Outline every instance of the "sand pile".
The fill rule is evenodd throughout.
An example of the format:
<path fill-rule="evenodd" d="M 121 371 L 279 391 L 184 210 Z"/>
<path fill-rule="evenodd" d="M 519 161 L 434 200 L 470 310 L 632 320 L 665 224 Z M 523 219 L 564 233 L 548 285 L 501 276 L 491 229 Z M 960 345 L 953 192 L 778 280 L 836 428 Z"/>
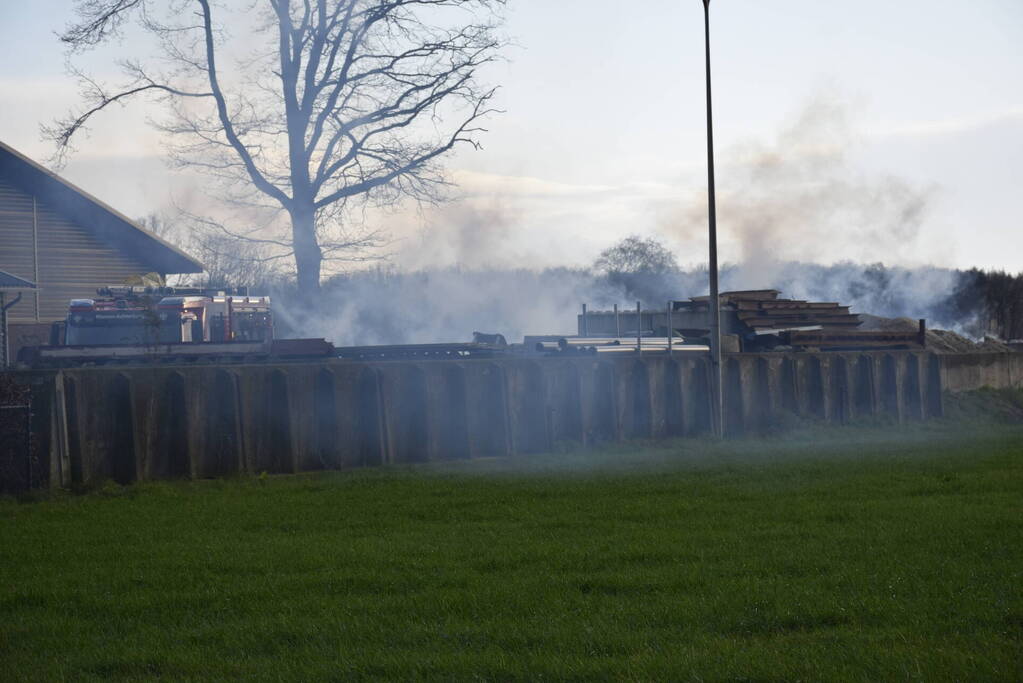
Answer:
<path fill-rule="evenodd" d="M 940 353 L 1003 352 L 1013 351 L 1010 346 L 998 340 L 988 337 L 981 341 L 977 342 L 951 331 L 945 330 L 927 330 L 927 349 Z"/>
<path fill-rule="evenodd" d="M 928 329 L 926 333 L 926 349 L 939 353 L 1007 352 L 1014 350 L 1011 346 L 999 340 L 987 336 L 981 341 L 975 341 L 970 338 L 948 330 L 934 329 Z M 867 331 L 913 332 L 919 330 L 918 321 L 910 318 L 887 318 L 865 314 L 860 314 L 862 323 L 857 329 Z"/>

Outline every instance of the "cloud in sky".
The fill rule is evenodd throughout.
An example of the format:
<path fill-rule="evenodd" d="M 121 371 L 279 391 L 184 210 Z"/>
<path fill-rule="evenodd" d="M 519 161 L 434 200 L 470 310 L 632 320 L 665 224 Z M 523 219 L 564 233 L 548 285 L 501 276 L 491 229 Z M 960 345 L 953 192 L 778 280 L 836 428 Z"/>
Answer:
<path fill-rule="evenodd" d="M 771 140 L 750 140 L 719 153 L 719 237 L 722 261 L 762 264 L 765 279 L 772 264 L 793 260 L 827 263 L 844 260 L 925 263 L 936 257 L 927 223 L 937 190 L 933 186 L 912 182 L 889 173 L 864 170 L 854 160 L 862 139 L 843 102 L 826 96 L 811 98 Z M 398 262 L 413 268 L 431 265 L 545 266 L 590 264 L 600 251 L 630 233 L 656 237 L 674 250 L 682 263 L 695 264 L 706 260 L 706 189 L 700 173 L 668 177 L 662 168 L 651 168 L 649 180 L 619 185 L 580 185 L 537 178 L 456 171 L 452 176 L 463 192 L 461 201 L 424 213 L 422 224 L 410 224 L 405 213 L 390 224 L 406 245 L 397 251 Z"/>
<path fill-rule="evenodd" d="M 1023 94 L 1018 75 L 1023 64 L 1021 5 L 1013 0 L 979 0 L 970 6 L 914 0 L 894 4 L 880 0 L 848 4 L 793 0 L 782 9 L 754 0 L 722 3 L 715 13 L 715 111 L 720 170 L 718 178 L 723 257 L 734 261 L 768 247 L 784 256 L 830 261 L 839 258 L 1022 268 L 1023 239 L 1014 179 L 1023 174 Z M 463 199 L 439 208 L 373 216 L 395 234 L 394 257 L 407 266 L 485 259 L 496 265 L 588 264 L 605 246 L 632 232 L 657 236 L 674 248 L 682 264 L 706 258 L 702 78 L 702 10 L 670 0 L 653 0 L 639 13 L 614 0 L 523 0 L 510 6 L 509 31 L 522 47 L 494 70 L 504 114 L 490 122 L 484 151 L 457 155 L 449 166 Z M 0 49 L 0 137 L 40 161 L 50 154 L 37 126 L 75 106 L 75 85 L 63 76 L 60 49 L 52 33 L 71 17 L 66 0 L 41 0 L 0 9 L 11 37 Z M 66 169 L 67 177 L 132 216 L 157 211 L 202 183 L 191 176 L 171 173 L 160 163 L 161 144 L 144 120 L 158 112 L 135 106 L 109 111 Z M 846 129 L 832 124 L 810 141 L 783 137 L 808 87 L 823 80 L 842 88 Z M 922 210 L 899 223 L 895 217 L 923 193 Z M 797 236 L 804 230 L 820 230 L 831 239 L 809 241 Z"/>
<path fill-rule="evenodd" d="M 869 133 L 871 137 L 877 138 L 906 137 L 939 137 L 971 132 L 993 126 L 1005 124 L 1023 126 L 1023 106 L 1019 106 L 954 118 L 915 122 L 887 128 L 878 129 Z"/>
<path fill-rule="evenodd" d="M 44 161 L 52 154 L 53 145 L 40 137 L 40 125 L 64 114 L 76 105 L 76 89 L 73 82 L 65 78 L 34 79 L 16 78 L 0 78 L 0 91 L 7 94 L 16 93 L 16 102 L 6 102 L 0 109 L 0 134 L 5 141 L 37 160 Z M 79 152 L 77 156 L 86 159 L 110 159 L 112 165 L 123 159 L 138 159 L 162 154 L 163 149 L 159 135 L 146 123 L 149 112 L 142 101 L 125 106 L 114 106 L 105 111 L 102 119 L 73 142 Z"/>
<path fill-rule="evenodd" d="M 399 264 L 411 268 L 442 266 L 540 267 L 589 264 L 599 251 L 618 238 L 625 225 L 637 223 L 637 214 L 649 213 L 649 202 L 665 190 L 658 186 L 576 185 L 537 178 L 493 175 L 455 170 L 451 176 L 459 185 L 459 198 L 450 203 L 418 213 L 407 211 L 388 215 L 385 225 L 397 238 L 395 258 Z"/>
<path fill-rule="evenodd" d="M 840 101 L 813 99 L 771 139 L 752 139 L 719 151 L 719 228 L 722 261 L 739 262 L 754 259 L 766 264 L 792 259 L 827 263 L 846 259 L 912 264 L 926 262 L 955 263 L 948 236 L 935 235 L 934 201 L 940 209 L 944 192 L 930 184 L 909 181 L 885 170 L 858 165 L 858 150 L 871 144 L 871 136 L 860 135 Z M 578 183 L 532 175 L 498 174 L 455 167 L 450 176 L 457 185 L 456 200 L 442 206 L 371 213 L 368 221 L 392 234 L 391 253 L 396 264 L 411 269 L 438 266 L 540 267 L 590 264 L 604 248 L 631 233 L 654 237 L 671 247 L 682 264 L 693 265 L 706 260 L 706 203 L 704 171 L 697 163 L 682 173 L 665 165 L 647 167 L 647 176 L 627 183 Z M 74 157 L 65 171 L 66 177 L 133 216 L 197 201 L 202 179 L 168 170 L 157 154 L 141 155 L 138 150 L 91 149 Z M 934 132 L 930 145 L 956 134 Z"/>

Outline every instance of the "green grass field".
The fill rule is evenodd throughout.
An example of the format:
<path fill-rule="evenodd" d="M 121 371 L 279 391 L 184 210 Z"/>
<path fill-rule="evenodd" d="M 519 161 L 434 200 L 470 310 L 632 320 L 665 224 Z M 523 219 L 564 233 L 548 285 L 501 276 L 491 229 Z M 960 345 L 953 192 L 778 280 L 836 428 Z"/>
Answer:
<path fill-rule="evenodd" d="M 350 679 L 539 680 L 1023 680 L 1023 425 L 945 421 L 892 432 L 863 428 L 800 431 L 785 440 L 683 441 L 508 459 L 286 477 L 151 484 L 24 502 L 0 501 L 0 678 L 5 680 L 186 679 L 346 680 Z"/>

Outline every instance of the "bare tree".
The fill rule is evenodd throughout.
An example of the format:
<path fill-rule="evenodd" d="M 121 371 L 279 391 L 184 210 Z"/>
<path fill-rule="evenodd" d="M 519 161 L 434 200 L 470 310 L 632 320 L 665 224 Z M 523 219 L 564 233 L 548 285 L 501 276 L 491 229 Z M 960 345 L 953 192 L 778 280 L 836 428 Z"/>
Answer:
<path fill-rule="evenodd" d="M 277 276 L 270 261 L 266 259 L 265 254 L 258 244 L 246 241 L 240 241 L 212 231 L 197 231 L 190 242 L 190 250 L 204 264 L 204 272 L 199 283 L 205 287 L 218 288 L 265 285 Z"/>
<path fill-rule="evenodd" d="M 135 222 L 151 233 L 161 238 L 174 244 L 178 244 L 182 239 L 178 224 L 162 213 L 154 212 L 150 212 L 144 216 L 136 218 Z"/>
<path fill-rule="evenodd" d="M 112 89 L 72 66 L 83 87 L 84 107 L 43 130 L 56 143 L 58 161 L 70 150 L 71 142 L 96 114 L 117 103 L 148 95 L 166 106 L 167 118 L 155 124 L 170 139 L 169 153 L 176 164 L 197 169 L 216 180 L 217 191 L 236 206 L 275 211 L 284 218 L 279 233 L 262 226 L 222 230 L 233 237 L 257 241 L 273 259 L 294 259 L 300 292 L 317 292 L 324 260 L 364 259 L 367 248 L 381 244 L 381 235 L 360 228 L 359 218 L 368 207 L 393 206 L 405 199 L 433 203 L 443 198 L 447 183 L 439 161 L 461 143 L 477 148 L 482 119 L 491 112 L 494 89 L 481 84 L 480 69 L 497 58 L 502 43 L 496 11 L 506 0 L 237 0 L 232 10 L 208 0 L 77 0 L 77 21 L 67 26 L 60 38 L 68 47 L 70 65 L 77 54 L 120 37 L 132 26 L 142 31 L 155 46 L 155 57 L 119 61 L 127 81 Z M 241 48 L 230 36 L 242 32 Z"/>

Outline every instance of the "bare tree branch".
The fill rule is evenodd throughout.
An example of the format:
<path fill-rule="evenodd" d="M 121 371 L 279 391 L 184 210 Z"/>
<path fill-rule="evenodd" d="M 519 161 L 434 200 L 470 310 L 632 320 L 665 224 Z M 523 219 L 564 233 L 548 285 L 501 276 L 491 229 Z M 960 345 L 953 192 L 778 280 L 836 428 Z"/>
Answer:
<path fill-rule="evenodd" d="M 264 262 L 293 257 L 301 290 L 316 290 L 322 262 L 371 260 L 387 238 L 360 218 L 358 208 L 394 206 L 407 199 L 428 204 L 443 201 L 448 184 L 439 162 L 459 144 L 480 149 L 481 122 L 499 110 L 491 106 L 496 90 L 481 83 L 482 69 L 495 60 L 504 44 L 496 11 L 505 0 L 226 0 L 76 0 L 77 19 L 61 35 L 70 56 L 107 42 L 133 24 L 153 38 L 153 56 L 120 60 L 127 79 L 125 86 L 111 92 L 72 67 L 83 88 L 84 109 L 57 121 L 43 132 L 56 143 L 58 159 L 71 152 L 71 142 L 93 118 L 112 104 L 147 96 L 166 107 L 168 118 L 152 122 L 166 135 L 172 163 L 204 173 L 213 181 L 207 190 L 240 211 L 234 219 L 249 225 L 244 229 L 227 228 L 219 218 L 189 221 L 198 232 L 249 244 Z M 267 220 L 250 223 L 253 209 L 267 211 L 265 201 L 277 205 Z M 286 213 L 290 225 L 280 223 L 280 210 Z M 231 62 L 221 59 L 227 54 L 240 55 Z M 244 49 L 231 46 L 234 34 Z"/>

